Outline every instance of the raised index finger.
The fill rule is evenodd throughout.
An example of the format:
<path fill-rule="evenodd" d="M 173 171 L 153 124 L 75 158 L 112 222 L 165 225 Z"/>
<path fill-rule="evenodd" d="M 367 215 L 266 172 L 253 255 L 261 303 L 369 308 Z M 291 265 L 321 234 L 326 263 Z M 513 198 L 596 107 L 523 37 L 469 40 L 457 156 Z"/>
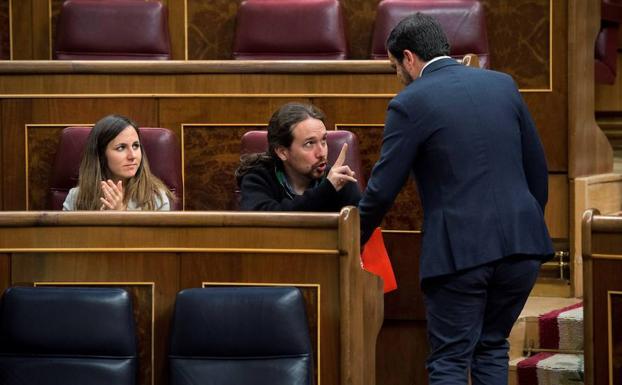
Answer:
<path fill-rule="evenodd" d="M 342 146 L 341 150 L 334 164 L 333 163 L 333 167 L 338 167 L 342 166 L 345 160 L 348 146 L 347 142 L 346 144 L 345 142 Z"/>

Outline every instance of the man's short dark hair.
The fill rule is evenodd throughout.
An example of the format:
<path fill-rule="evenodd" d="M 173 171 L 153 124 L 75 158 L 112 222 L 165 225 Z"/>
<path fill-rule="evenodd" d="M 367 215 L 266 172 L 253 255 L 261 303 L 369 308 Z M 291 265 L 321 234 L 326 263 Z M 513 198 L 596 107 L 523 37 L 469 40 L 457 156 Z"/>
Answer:
<path fill-rule="evenodd" d="M 402 19 L 391 32 L 386 43 L 387 50 L 401 63 L 404 57 L 403 50 L 409 50 L 414 53 L 422 60 L 426 62 L 436 57 L 441 56 L 449 55 L 450 47 L 446 36 L 437 20 L 430 16 L 418 12 Z"/>

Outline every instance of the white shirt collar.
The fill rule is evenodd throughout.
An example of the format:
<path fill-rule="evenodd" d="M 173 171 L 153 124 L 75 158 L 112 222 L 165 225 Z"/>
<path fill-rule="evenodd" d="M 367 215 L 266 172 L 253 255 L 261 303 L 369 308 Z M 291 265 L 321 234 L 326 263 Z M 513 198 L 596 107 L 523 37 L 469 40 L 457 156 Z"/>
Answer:
<path fill-rule="evenodd" d="M 425 64 L 421 70 L 419 77 L 421 77 L 423 73 L 423 72 L 427 66 L 434 62 L 442 59 L 451 58 L 450 56 L 438 56 L 425 63 Z"/>

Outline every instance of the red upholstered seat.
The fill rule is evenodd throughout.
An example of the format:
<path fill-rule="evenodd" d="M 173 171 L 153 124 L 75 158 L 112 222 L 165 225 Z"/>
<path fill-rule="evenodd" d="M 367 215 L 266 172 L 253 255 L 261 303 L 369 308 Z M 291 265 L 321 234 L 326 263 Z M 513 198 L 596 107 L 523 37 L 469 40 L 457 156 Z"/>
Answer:
<path fill-rule="evenodd" d="M 6 41 L 3 37 L 3 33 L 2 26 L 0 26 L 0 60 L 9 60 L 10 58 L 10 48 L 8 38 Z M 7 27 L 4 28 L 8 28 L 8 25 Z"/>
<path fill-rule="evenodd" d="M 622 22 L 622 0 L 602 0 L 601 5 L 601 18 L 604 20 L 620 23 Z"/>
<path fill-rule="evenodd" d="M 61 60 L 166 60 L 170 59 L 170 46 L 166 7 L 158 1 L 114 0 L 67 0 L 63 3 L 57 23 L 54 58 Z"/>
<path fill-rule="evenodd" d="M 364 190 L 366 183 L 363 176 L 362 165 L 359 153 L 359 149 L 358 140 L 355 134 L 351 132 L 343 130 L 327 131 L 328 159 L 329 166 L 334 163 L 344 143 L 348 144 L 345 163 L 354 171 L 361 191 Z M 267 139 L 267 131 L 249 131 L 242 136 L 241 143 L 241 154 L 247 154 L 265 152 L 268 146 Z"/>
<path fill-rule="evenodd" d="M 330 60 L 345 59 L 347 55 L 347 45 L 341 5 L 338 0 L 247 0 L 242 2 L 238 11 L 233 54 L 234 59 L 270 60 L 280 59 L 284 60 L 293 59 L 303 60 L 322 59 Z"/>
<path fill-rule="evenodd" d="M 595 48 L 595 82 L 603 84 L 614 84 L 617 70 L 617 52 L 618 40 L 619 24 L 603 21 L 601 23 L 601 30 L 597 36 Z"/>
<path fill-rule="evenodd" d="M 622 22 L 622 0 L 602 0 L 601 5 L 601 28 L 596 40 L 595 49 L 595 82 L 605 84 L 614 84 L 617 70 L 618 42 L 619 29 Z"/>
<path fill-rule="evenodd" d="M 481 68 L 490 68 L 490 53 L 488 43 L 483 5 L 477 1 L 469 0 L 449 0 L 445 1 L 431 0 L 382 0 L 378 5 L 372 41 L 371 59 L 387 59 L 386 41 L 392 29 L 404 18 L 412 13 L 419 12 L 435 17 L 441 25 L 448 38 L 451 47 L 450 56 L 461 59 L 465 54 L 472 53 L 478 56 Z"/>
<path fill-rule="evenodd" d="M 181 210 L 183 206 L 183 187 L 181 173 L 181 156 L 180 147 L 176 135 L 170 130 L 163 128 L 140 128 L 141 141 L 148 159 L 152 173 L 162 180 L 174 194 L 177 198 L 176 202 L 171 202 L 171 210 Z M 62 132 L 54 163 L 53 164 L 48 192 L 47 207 L 51 210 L 60 210 L 69 190 L 78 185 L 79 169 L 90 127 L 67 127 Z"/>

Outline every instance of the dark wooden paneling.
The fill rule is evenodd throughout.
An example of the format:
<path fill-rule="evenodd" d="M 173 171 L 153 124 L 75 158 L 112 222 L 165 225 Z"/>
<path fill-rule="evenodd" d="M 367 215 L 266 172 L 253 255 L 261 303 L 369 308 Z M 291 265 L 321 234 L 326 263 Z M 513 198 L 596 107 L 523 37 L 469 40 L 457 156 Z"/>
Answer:
<path fill-rule="evenodd" d="M 9 158 L 3 155 L 5 149 L 3 144 L 4 136 L 6 135 L 4 125 L 5 121 L 2 119 L 3 111 L 3 107 L 1 99 L 0 102 L 0 210 L 4 210 L 4 175 L 5 161 Z"/>
<path fill-rule="evenodd" d="M 10 27 L 9 0 L 0 0 L 0 60 L 5 60 L 10 59 Z"/>
<path fill-rule="evenodd" d="M 33 59 L 38 60 L 51 60 L 51 54 L 50 27 L 50 10 L 48 1 L 33 0 L 32 15 L 32 29 Z"/>
<path fill-rule="evenodd" d="M 609 352 L 609 320 L 608 307 L 609 291 L 613 291 L 622 292 L 622 282 L 619 278 L 620 272 L 620 260 L 607 260 L 595 259 L 592 261 L 593 275 L 593 291 L 587 294 L 593 302 L 593 319 L 592 323 L 593 341 L 593 360 L 592 364 L 594 373 L 594 384 L 621 384 L 622 382 L 609 382 L 609 366 L 610 362 L 613 358 Z M 613 325 L 620 325 L 622 318 L 611 319 Z M 614 373 L 619 373 L 620 367 L 614 367 Z M 621 234 L 616 234 L 619 240 Z M 592 249 L 599 250 L 597 246 Z M 619 352 L 619 347 L 614 349 Z M 620 336 L 618 333 L 618 342 Z M 620 311 L 619 306 L 617 311 Z"/>
<path fill-rule="evenodd" d="M 161 125 L 172 130 L 181 135 L 181 124 L 249 124 L 254 125 L 267 124 L 271 116 L 282 104 L 292 101 L 308 102 L 309 98 L 281 97 L 260 97 L 236 98 L 232 97 L 212 98 L 164 98 L 159 100 L 159 120 Z M 243 77 L 239 77 L 242 82 Z"/>
<path fill-rule="evenodd" d="M 168 332 L 170 325 L 170 317 L 174 304 L 174 298 L 179 286 L 179 264 L 177 256 L 151 253 L 142 255 L 134 253 L 127 256 L 120 254 L 102 254 L 89 252 L 82 254 L 19 254 L 12 257 L 12 285 L 36 282 L 91 282 L 114 283 L 122 287 L 129 287 L 134 295 L 134 308 L 138 315 L 137 333 L 140 340 L 139 348 L 141 353 L 140 378 L 151 378 L 152 370 L 150 361 L 152 351 L 150 346 L 153 338 L 153 349 L 159 353 L 155 355 L 156 366 L 165 368 L 167 360 Z M 168 384 L 167 376 L 158 372 L 155 376 L 155 384 Z M 154 320 L 155 336 L 151 334 L 152 321 L 151 317 L 152 305 L 155 309 Z M 152 292 L 150 283 L 154 282 Z M 152 383 L 148 381 L 140 384 Z"/>
<path fill-rule="evenodd" d="M 378 338 L 376 353 L 376 385 L 424 385 L 428 384 L 425 363 L 428 352 L 426 329 L 426 321 L 403 321 L 385 320 Z"/>
<path fill-rule="evenodd" d="M 353 98 L 351 97 L 326 98 L 320 97 L 313 97 L 310 101 L 325 112 L 327 119 L 327 129 L 333 129 L 335 124 L 340 125 L 356 125 L 360 126 L 369 125 L 383 125 L 388 104 L 392 96 L 386 97 L 375 96 L 373 94 L 368 97 Z M 387 93 L 391 95 L 401 90 L 403 86 L 399 82 L 394 73 L 384 79 L 385 84 L 392 86 L 389 90 L 379 90 L 374 93 L 381 94 Z"/>
<path fill-rule="evenodd" d="M 227 210 L 235 207 L 234 194 L 236 187 L 234 173 L 239 164 L 240 139 L 243 134 L 248 131 L 262 128 L 255 126 L 217 126 L 188 126 L 184 128 L 183 140 L 186 210 Z"/>
<path fill-rule="evenodd" d="M 612 354 L 611 358 L 612 372 L 611 384 L 622 384 L 622 293 L 617 293 L 615 294 L 610 294 L 611 306 L 611 312 L 609 322 L 611 326 L 611 344 Z"/>
<path fill-rule="evenodd" d="M 171 55 L 173 60 L 184 60 L 186 57 L 186 33 L 185 6 L 186 0 L 168 0 L 164 1 L 168 8 L 168 13 L 169 31 L 171 43 Z"/>
<path fill-rule="evenodd" d="M 12 25 L 13 59 L 18 60 L 31 60 L 34 58 L 32 50 L 32 32 L 33 28 L 32 23 L 32 0 L 25 0 L 21 1 L 12 1 Z"/>
<path fill-rule="evenodd" d="M 25 186 L 26 182 L 25 173 L 25 151 L 24 136 L 25 124 L 31 120 L 33 109 L 34 100 L 2 100 L 0 118 L 1 119 L 0 126 L 2 129 L 2 150 L 0 154 L 2 158 L 2 166 L 3 170 L 2 177 L 2 188 L 3 210 L 24 210 L 26 207 L 26 195 Z"/>
<path fill-rule="evenodd" d="M 26 126 L 27 144 L 27 154 L 26 154 L 28 169 L 26 170 L 28 186 L 27 189 L 29 210 L 45 210 L 51 172 L 59 141 L 61 132 L 64 127 L 52 126 Z"/>
<path fill-rule="evenodd" d="M 368 59 L 370 55 L 373 29 L 377 5 L 381 0 L 341 0 L 342 5 L 344 10 L 344 14 L 346 23 L 346 34 L 348 41 L 349 57 L 353 59 Z"/>
<path fill-rule="evenodd" d="M 96 99 L 79 98 L 75 99 L 2 99 L 0 117 L 0 127 L 2 127 L 2 148 L 3 170 L 2 181 L 4 210 L 26 210 L 26 200 L 28 196 L 32 198 L 33 207 L 44 207 L 50 164 L 45 164 L 54 157 L 56 145 L 51 142 L 53 133 L 48 130 L 29 129 L 29 139 L 28 148 L 33 148 L 33 158 L 32 173 L 29 172 L 30 188 L 34 189 L 32 194 L 26 191 L 26 164 L 25 141 L 27 125 L 34 125 L 62 124 L 67 125 L 93 123 L 107 114 L 114 113 L 125 115 L 133 119 L 141 126 L 157 126 L 157 101 L 153 99 L 129 98 L 100 98 Z M 48 173 L 47 175 L 38 174 L 39 172 Z"/>
<path fill-rule="evenodd" d="M 63 4 L 64 0 L 49 0 L 51 4 L 51 15 L 50 19 L 51 25 L 50 24 L 51 32 L 51 38 L 52 44 L 54 44 L 56 36 L 56 29 L 58 18 L 62 4 Z"/>
<path fill-rule="evenodd" d="M 550 93 L 522 93 L 535 123 L 545 150 L 548 166 L 550 172 L 568 172 L 568 140 L 566 94 L 565 92 L 557 97 Z"/>
<path fill-rule="evenodd" d="M 622 333 L 619 326 L 622 321 L 622 281 L 619 276 L 622 269 L 622 216 L 599 216 L 590 209 L 583 215 L 582 226 L 583 238 L 582 242 L 585 316 L 585 366 L 586 384 L 622 384 Z"/>
<path fill-rule="evenodd" d="M 567 3 L 552 0 L 553 4 L 553 56 L 552 81 L 553 91 L 542 93 L 522 93 L 525 99 L 539 131 L 546 153 L 549 168 L 550 172 L 568 172 L 569 145 L 568 138 L 568 67 L 567 63 L 568 49 Z M 522 74 L 514 69 L 508 72 L 513 75 L 521 88 L 541 88 L 528 81 L 529 73 Z M 540 69 L 548 71 L 548 65 Z M 538 40 L 534 40 L 533 44 L 538 44 Z M 513 55 L 523 57 L 523 50 L 520 55 Z M 525 35 L 526 39 L 530 39 L 529 35 Z"/>
<path fill-rule="evenodd" d="M 549 8 L 551 0 L 521 0 L 509 2 L 502 0 L 481 0 L 485 7 L 488 37 L 491 55 L 491 62 L 492 68 L 511 74 L 522 88 L 548 88 L 549 80 L 549 55 L 550 49 L 549 38 L 550 16 Z M 554 36 L 555 44 L 565 47 L 564 41 L 559 40 L 565 37 L 556 32 Z M 563 15 L 554 14 L 562 24 L 566 23 Z"/>
<path fill-rule="evenodd" d="M 194 0 L 187 0 L 188 18 L 188 59 L 193 60 L 231 59 L 232 55 L 232 50 L 234 38 L 235 24 L 235 19 L 239 5 L 242 0 L 212 0 L 208 1 Z"/>
<path fill-rule="evenodd" d="M 8 254 L 0 253 L 0 292 L 2 292 L 11 285 L 10 261 L 11 256 Z"/>
<path fill-rule="evenodd" d="M 597 237 L 592 237 L 592 252 L 594 253 L 603 254 L 618 255 L 622 254 L 621 249 L 622 251 L 622 238 L 619 233 L 614 233 L 600 232 Z M 613 272 L 610 270 L 602 269 L 603 272 Z"/>
<path fill-rule="evenodd" d="M 419 283 L 419 262 L 420 258 L 422 234 L 415 232 L 388 232 L 384 231 L 383 236 L 388 255 L 389 255 L 396 278 L 398 289 L 392 292 L 387 293 L 384 297 L 385 303 L 385 320 L 425 320 L 425 309 L 422 295 Z"/>
<path fill-rule="evenodd" d="M 567 82 L 569 86 L 568 94 L 568 104 L 569 160 L 568 174 L 571 179 L 578 177 L 598 174 L 611 173 L 613 169 L 613 151 L 607 138 L 597 125 L 594 118 L 594 93 L 595 89 L 594 74 L 594 59 L 593 52 L 594 42 L 600 28 L 601 13 L 599 1 L 582 1 L 568 7 L 568 48 L 568 61 Z"/>

